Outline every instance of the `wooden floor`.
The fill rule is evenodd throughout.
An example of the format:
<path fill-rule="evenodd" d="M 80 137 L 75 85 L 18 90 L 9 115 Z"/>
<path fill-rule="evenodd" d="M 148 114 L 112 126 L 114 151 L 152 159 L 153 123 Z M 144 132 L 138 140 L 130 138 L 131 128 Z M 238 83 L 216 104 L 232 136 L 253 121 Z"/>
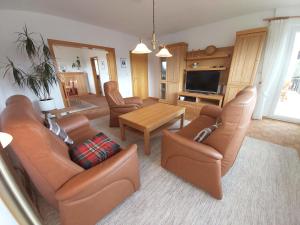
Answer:
<path fill-rule="evenodd" d="M 300 125 L 298 124 L 289 123 L 275 120 L 267 119 L 261 120 L 253 120 L 251 123 L 247 134 L 248 136 L 263 140 L 277 144 L 290 147 L 297 149 L 300 155 Z M 98 106 L 97 108 L 89 110 L 84 111 L 83 114 L 87 116 L 90 119 L 94 119 L 102 116 L 109 115 L 109 109 L 105 97 L 92 95 L 83 96 L 79 97 L 80 99 L 90 103 Z M 154 98 L 149 98 L 143 101 L 145 106 L 159 102 Z M 186 120 L 192 120 L 195 118 L 191 115 L 186 114 Z"/>
<path fill-rule="evenodd" d="M 300 124 L 297 124 L 285 122 L 269 119 L 264 119 L 262 120 L 252 120 L 252 121 L 248 130 L 248 136 L 249 136 L 271 142 L 277 144 L 290 147 L 295 149 L 299 152 L 298 153 L 300 157 Z"/>

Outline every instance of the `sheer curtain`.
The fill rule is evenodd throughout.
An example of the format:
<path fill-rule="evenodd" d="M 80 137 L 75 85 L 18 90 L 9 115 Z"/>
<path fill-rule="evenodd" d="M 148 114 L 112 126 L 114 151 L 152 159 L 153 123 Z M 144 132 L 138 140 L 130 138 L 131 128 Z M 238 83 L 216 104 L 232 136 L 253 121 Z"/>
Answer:
<path fill-rule="evenodd" d="M 284 72 L 283 72 L 287 66 L 289 61 L 288 52 L 288 48 L 287 48 L 290 37 L 290 29 L 289 22 L 286 18 L 285 20 L 275 20 L 270 22 L 265 52 L 263 60 L 262 71 L 260 81 L 258 87 L 258 95 L 257 104 L 253 116 L 254 119 L 262 119 L 262 117 L 271 113 L 270 111 L 275 100 L 276 92 L 278 88 L 282 83 L 285 77 Z"/>

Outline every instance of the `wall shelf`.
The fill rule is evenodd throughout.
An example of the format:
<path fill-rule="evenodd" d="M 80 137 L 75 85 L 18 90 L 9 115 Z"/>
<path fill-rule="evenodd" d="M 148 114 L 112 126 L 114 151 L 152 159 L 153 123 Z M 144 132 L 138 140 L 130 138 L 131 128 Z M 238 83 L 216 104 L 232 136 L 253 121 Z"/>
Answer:
<path fill-rule="evenodd" d="M 207 56 L 209 55 L 201 55 L 193 57 L 187 57 L 186 60 L 189 61 L 194 61 L 208 59 L 226 58 L 230 57 L 230 54 L 218 54 L 220 55 L 214 54 L 216 55 Z"/>
<path fill-rule="evenodd" d="M 222 71 L 227 70 L 227 67 L 204 67 L 198 66 L 200 67 L 186 69 L 186 71 Z"/>

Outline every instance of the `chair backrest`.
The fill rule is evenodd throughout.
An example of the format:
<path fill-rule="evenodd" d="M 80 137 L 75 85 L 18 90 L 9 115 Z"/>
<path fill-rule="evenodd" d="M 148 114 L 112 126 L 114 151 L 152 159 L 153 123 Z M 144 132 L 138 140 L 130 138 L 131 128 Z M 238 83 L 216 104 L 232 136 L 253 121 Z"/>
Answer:
<path fill-rule="evenodd" d="M 105 83 L 104 84 L 104 88 L 105 96 L 107 100 L 109 106 L 121 105 L 125 104 L 125 102 L 120 93 L 118 89 L 118 83 L 115 81 L 110 81 Z"/>
<path fill-rule="evenodd" d="M 248 87 L 238 93 L 235 98 L 226 104 L 223 108 L 221 115 L 221 126 L 212 133 L 204 142 L 204 143 L 209 145 L 213 147 L 217 150 L 223 155 L 222 164 L 222 175 L 226 174 L 233 164 L 235 160 L 242 143 L 251 120 L 252 115 L 256 102 L 257 96 L 257 92 L 255 87 Z"/>
<path fill-rule="evenodd" d="M 10 146 L 14 153 L 17 157 L 35 185 L 40 192 L 52 205 L 57 206 L 57 203 L 55 197 L 55 192 L 69 179 L 83 170 L 81 167 L 71 161 L 68 154 L 68 146 L 45 127 L 42 120 L 38 114 L 34 109 L 29 99 L 24 96 L 14 96 L 7 99 L 6 106 L 0 117 L 1 131 L 9 133 L 13 136 L 13 140 Z"/>

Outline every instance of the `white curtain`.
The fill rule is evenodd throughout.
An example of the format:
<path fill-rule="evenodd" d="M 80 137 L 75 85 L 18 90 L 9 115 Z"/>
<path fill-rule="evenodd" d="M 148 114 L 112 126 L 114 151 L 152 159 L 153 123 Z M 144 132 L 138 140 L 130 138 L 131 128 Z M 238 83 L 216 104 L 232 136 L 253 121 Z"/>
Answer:
<path fill-rule="evenodd" d="M 258 88 L 258 95 L 257 104 L 253 116 L 254 119 L 262 119 L 262 117 L 271 113 L 270 111 L 275 100 L 276 92 L 283 81 L 285 76 L 283 72 L 288 64 L 288 54 L 287 47 L 290 34 L 289 30 L 289 24 L 288 20 L 275 20 L 270 23 L 265 51 L 262 67 L 262 71 L 260 80 Z"/>

